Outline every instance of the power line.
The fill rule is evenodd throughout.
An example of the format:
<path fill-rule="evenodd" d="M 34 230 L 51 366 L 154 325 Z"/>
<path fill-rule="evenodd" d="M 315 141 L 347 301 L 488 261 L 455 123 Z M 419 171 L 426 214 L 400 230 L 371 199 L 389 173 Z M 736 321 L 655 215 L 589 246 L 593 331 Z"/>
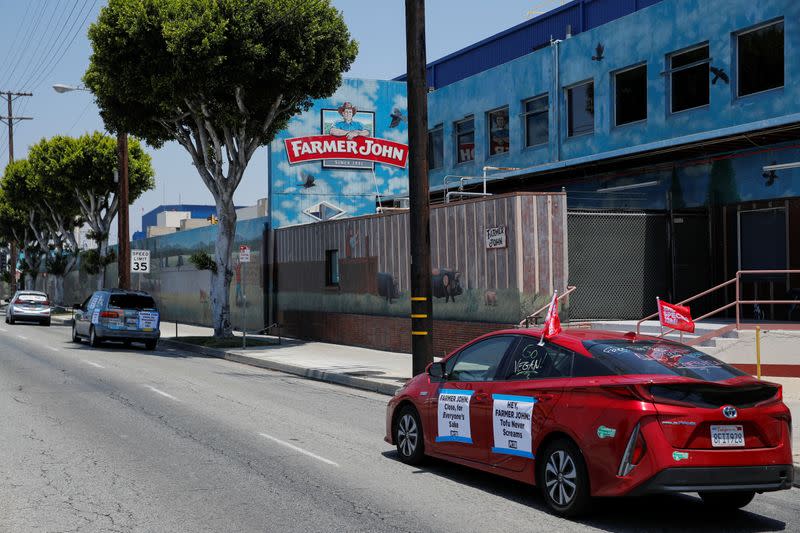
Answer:
<path fill-rule="evenodd" d="M 18 42 L 18 38 L 24 24 L 21 23 L 17 25 L 17 30 L 14 37 L 11 42 L 7 57 L 7 61 L 4 66 L 0 75 L 0 80 L 2 80 L 8 71 L 12 61 L 15 56 L 15 52 Z M 31 6 L 35 3 L 32 1 L 26 2 L 26 10 L 22 20 L 30 22 L 28 17 Z"/>
<path fill-rule="evenodd" d="M 8 76 L 9 83 L 13 79 L 19 65 L 23 58 L 28 55 L 27 53 L 30 49 L 30 47 L 24 47 L 19 52 L 17 56 L 17 60 Z M 42 9 L 34 16 L 33 29 L 27 33 L 28 41 L 35 37 L 41 19 L 45 3 L 43 0 L 41 4 Z"/>
<path fill-rule="evenodd" d="M 38 88 L 41 84 L 53 71 L 67 52 L 69 51 L 75 40 L 85 26 L 89 16 L 92 12 L 97 4 L 97 0 L 94 0 L 92 4 L 85 14 L 80 24 L 76 29 L 67 45 L 63 48 L 61 53 L 55 60 L 51 62 L 52 64 L 47 71 L 42 74 L 31 86 L 31 90 Z"/>
<path fill-rule="evenodd" d="M 21 87 L 26 87 L 30 81 L 40 74 L 40 71 L 43 67 L 52 57 L 54 48 L 61 38 L 78 4 L 79 0 L 75 0 L 68 14 L 64 18 L 63 14 L 67 9 L 62 10 L 62 17 L 59 18 L 64 21 L 60 29 L 57 33 L 54 31 L 50 32 L 50 40 L 44 48 L 45 52 L 40 56 L 38 63 L 30 72 L 25 81 L 20 84 Z M 52 14 L 55 14 L 57 10 L 53 9 Z M 84 4 L 89 0 L 84 0 Z M 82 5 L 81 12 L 84 7 Z"/>

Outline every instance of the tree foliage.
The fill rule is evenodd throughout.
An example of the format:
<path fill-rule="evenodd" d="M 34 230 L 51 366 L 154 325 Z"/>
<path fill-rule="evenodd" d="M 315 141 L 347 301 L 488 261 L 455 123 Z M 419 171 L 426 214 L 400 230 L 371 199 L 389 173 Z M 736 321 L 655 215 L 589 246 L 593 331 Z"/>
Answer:
<path fill-rule="evenodd" d="M 229 289 L 232 273 L 230 266 L 236 218 L 232 197 L 256 148 L 268 144 L 293 115 L 309 108 L 313 99 L 329 97 L 341 83 L 341 73 L 349 69 L 357 53 L 357 43 L 351 39 L 341 13 L 330 5 L 330 0 L 110 0 L 88 32 L 94 50 L 84 80 L 94 94 L 107 129 L 133 133 L 157 148 L 167 141 L 176 141 L 188 152 L 200 176 L 215 200 L 219 221 L 215 253 L 216 273 L 212 273 L 211 295 L 215 336 L 230 335 Z"/>

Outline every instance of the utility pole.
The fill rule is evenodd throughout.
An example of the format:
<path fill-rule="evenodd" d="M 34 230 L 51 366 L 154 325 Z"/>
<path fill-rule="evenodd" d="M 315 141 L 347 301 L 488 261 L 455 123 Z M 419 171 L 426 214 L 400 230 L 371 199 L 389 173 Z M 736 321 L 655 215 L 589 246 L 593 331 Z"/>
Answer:
<path fill-rule="evenodd" d="M 15 121 L 28 120 L 32 120 L 32 117 L 15 117 L 13 114 L 13 101 L 20 97 L 31 97 L 33 93 L 27 93 L 7 91 L 0 93 L 0 97 L 6 98 L 7 104 L 7 116 L 0 116 L 0 121 L 6 124 L 8 128 L 9 158 L 9 163 L 14 162 L 13 128 Z M 12 295 L 17 291 L 16 268 L 18 258 L 17 243 L 13 241 L 10 243 L 11 267 L 11 293 Z"/>
<path fill-rule="evenodd" d="M 130 239 L 128 217 L 129 213 L 128 196 L 129 177 L 128 172 L 128 137 L 126 133 L 118 133 L 117 137 L 118 155 L 118 215 L 118 287 L 122 289 L 130 289 Z"/>
<path fill-rule="evenodd" d="M 412 373 L 416 375 L 424 372 L 427 365 L 433 361 L 431 268 L 430 245 L 430 218 L 427 152 L 427 92 L 426 69 L 425 16 L 425 0 L 406 0 L 407 87 L 409 120 L 409 187 L 410 205 L 411 295 Z"/>

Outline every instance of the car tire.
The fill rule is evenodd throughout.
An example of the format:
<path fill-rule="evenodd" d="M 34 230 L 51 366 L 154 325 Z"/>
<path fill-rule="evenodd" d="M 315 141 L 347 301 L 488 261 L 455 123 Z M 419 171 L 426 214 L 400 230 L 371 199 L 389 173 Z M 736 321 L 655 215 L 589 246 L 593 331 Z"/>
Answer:
<path fill-rule="evenodd" d="M 43 321 L 42 321 L 41 325 L 49 327 L 51 326 L 51 319 L 47 319 Z"/>
<path fill-rule="evenodd" d="M 89 342 L 92 347 L 98 347 L 101 345 L 102 341 L 96 334 L 95 329 L 93 326 L 90 328 L 89 337 Z"/>
<path fill-rule="evenodd" d="M 15 321 L 12 315 L 10 318 L 9 316 L 8 322 L 10 325 L 14 325 Z"/>
<path fill-rule="evenodd" d="M 155 350 L 158 341 L 157 340 L 153 340 L 151 341 L 145 341 L 144 345 L 145 345 L 146 350 L 151 351 Z"/>
<path fill-rule="evenodd" d="M 73 322 L 72 329 L 72 342 L 76 343 L 80 343 L 81 339 L 79 335 L 77 333 L 76 326 Z"/>
<path fill-rule="evenodd" d="M 409 405 L 402 407 L 395 418 L 393 432 L 398 454 L 402 462 L 413 465 L 421 463 L 424 458 L 424 445 L 423 430 L 419 415 L 416 409 Z"/>
<path fill-rule="evenodd" d="M 591 499 L 589 477 L 583 455 L 578 447 L 569 439 L 562 438 L 554 441 L 546 447 L 543 453 L 536 458 L 537 468 L 537 483 L 547 504 L 556 514 L 567 517 L 574 517 L 584 513 L 588 510 Z"/>
<path fill-rule="evenodd" d="M 742 508 L 749 504 L 753 499 L 755 495 L 755 491 L 728 491 L 726 492 L 702 492 L 698 493 L 705 505 L 715 510 L 733 510 Z"/>

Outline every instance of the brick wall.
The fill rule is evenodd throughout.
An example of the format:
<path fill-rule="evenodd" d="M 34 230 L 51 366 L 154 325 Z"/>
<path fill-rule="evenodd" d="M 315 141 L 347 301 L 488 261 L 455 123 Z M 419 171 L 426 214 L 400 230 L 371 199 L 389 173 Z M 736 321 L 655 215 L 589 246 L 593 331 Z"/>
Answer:
<path fill-rule="evenodd" d="M 282 311 L 278 318 L 283 327 L 283 334 L 291 337 L 398 352 L 411 353 L 411 322 L 410 318 L 337 313 L 329 313 L 313 311 Z M 474 338 L 489 332 L 514 326 L 509 324 L 434 320 L 433 336 L 435 357 L 443 355 Z"/>

